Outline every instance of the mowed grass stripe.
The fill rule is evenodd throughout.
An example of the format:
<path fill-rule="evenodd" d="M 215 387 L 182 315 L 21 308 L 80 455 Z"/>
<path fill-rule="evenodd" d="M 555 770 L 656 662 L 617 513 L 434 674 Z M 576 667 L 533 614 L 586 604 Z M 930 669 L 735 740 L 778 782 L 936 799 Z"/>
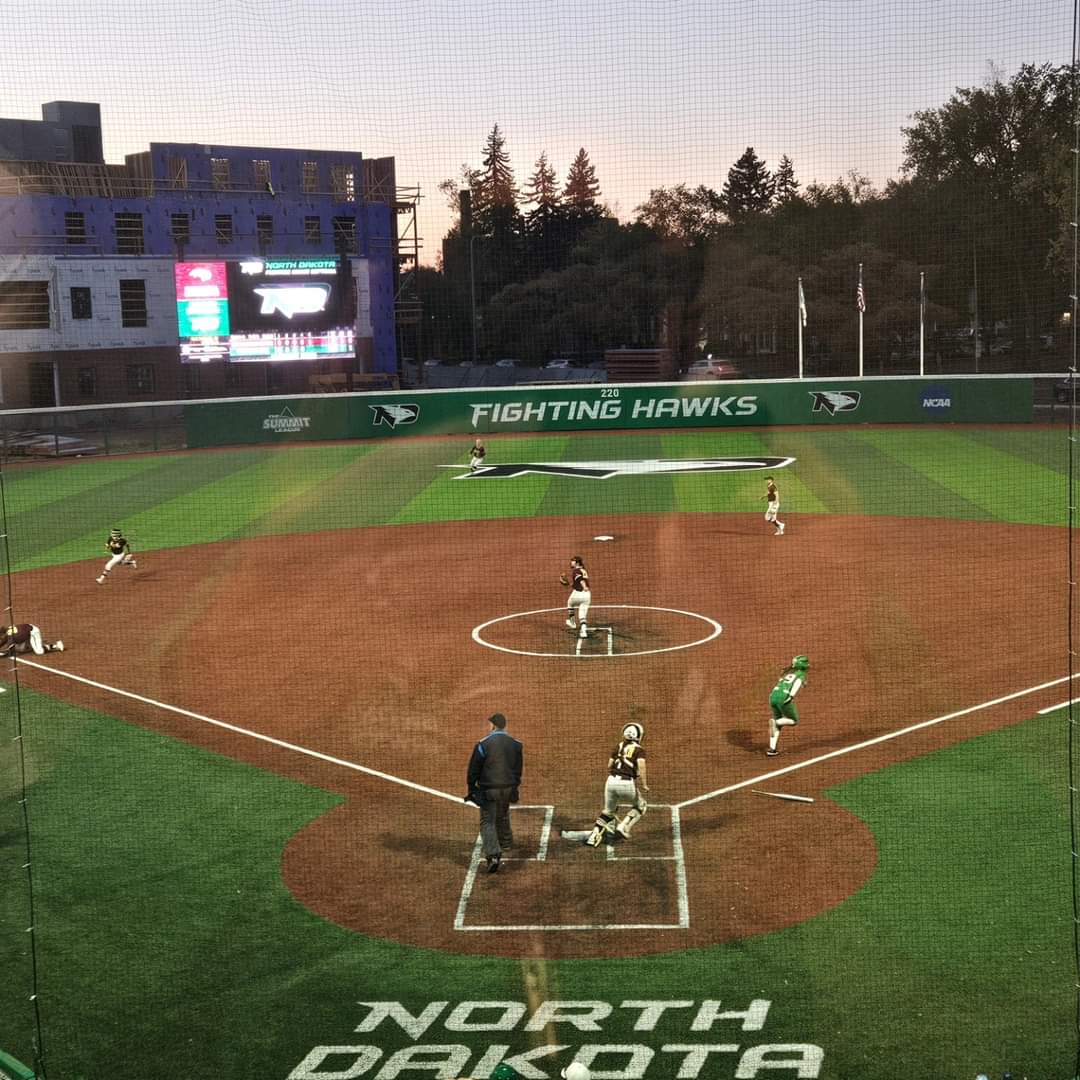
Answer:
<path fill-rule="evenodd" d="M 600 480 L 565 477 L 553 477 L 538 513 L 544 516 L 569 516 L 587 514 L 662 512 L 677 509 L 674 486 L 671 476 L 641 474 Z M 664 454 L 662 432 L 651 432 L 640 434 L 599 434 L 579 435 L 566 441 L 561 459 L 568 462 L 624 461 L 662 458 Z"/>
<path fill-rule="evenodd" d="M 464 437 L 459 441 L 418 444 L 409 448 L 410 452 L 421 451 L 416 467 L 422 468 L 428 477 L 428 484 L 409 500 L 392 518 L 393 523 L 404 524 L 437 521 L 529 517 L 536 515 L 551 482 L 547 476 L 532 474 L 514 478 L 476 479 L 454 479 L 467 471 L 470 438 Z M 558 461 L 567 440 L 548 437 L 536 438 L 486 440 L 487 464 Z M 461 470 L 443 468 L 439 466 L 461 463 Z"/>
<path fill-rule="evenodd" d="M 269 452 L 245 468 L 187 491 L 139 513 L 125 515 L 124 528 L 136 552 L 160 548 L 196 545 L 242 536 L 251 523 L 304 491 L 324 483 L 356 456 L 352 446 L 320 447 L 310 455 L 276 452 Z M 42 562 L 56 563 L 74 561 L 102 554 L 105 534 L 95 531 L 73 539 L 45 553 Z"/>
<path fill-rule="evenodd" d="M 148 459 L 154 467 L 113 477 L 110 482 L 75 492 L 62 499 L 38 505 L 34 509 L 12 515 L 9 510 L 8 527 L 12 548 L 12 569 L 20 570 L 88 558 L 101 554 L 110 527 L 121 527 L 136 546 L 161 547 L 187 542 L 184 537 L 198 532 L 209 512 L 199 503 L 200 493 L 215 484 L 226 483 L 258 466 L 268 457 L 266 450 L 195 455 L 185 455 Z M 189 518 L 166 525 L 167 518 L 157 519 L 158 509 L 172 501 L 182 501 L 191 508 Z"/>
<path fill-rule="evenodd" d="M 1034 465 L 1049 469 L 1063 476 L 1067 475 L 1069 464 L 1069 434 L 1066 426 L 1062 424 L 1055 427 L 1040 428 L 1034 427 L 1021 429 L 1001 428 L 963 429 L 962 435 L 971 441 L 989 446 Z"/>
<path fill-rule="evenodd" d="M 678 508 L 685 511 L 708 512 L 764 513 L 765 476 L 773 475 L 781 494 L 781 511 L 820 512 L 826 509 L 802 479 L 798 470 L 799 462 L 783 469 L 683 474 L 673 477 Z M 778 456 L 757 431 L 726 431 L 669 434 L 664 438 L 665 457 L 678 459 L 719 457 L 752 458 Z"/>
<path fill-rule="evenodd" d="M 856 438 L 865 445 L 875 447 L 924 476 L 932 483 L 980 509 L 981 515 L 1003 521 L 1037 524 L 1062 525 L 1066 522 L 1066 493 L 1062 477 L 1052 469 L 1027 461 L 967 437 L 964 433 L 938 430 L 894 432 L 868 430 L 857 432 Z M 919 512 L 923 515 L 965 517 L 945 502 L 935 498 Z"/>
<path fill-rule="evenodd" d="M 792 467 L 830 513 L 946 517 L 965 519 L 987 519 L 992 516 L 987 510 L 891 453 L 893 447 L 903 447 L 908 439 L 925 434 L 908 430 L 884 430 L 879 444 L 866 440 L 861 429 L 818 431 L 773 429 L 763 434 L 774 453 L 793 454 L 799 461 Z"/>
<path fill-rule="evenodd" d="M 296 492 L 264 514 L 248 522 L 237 535 L 251 536 L 365 527 L 384 524 L 392 520 L 404 506 L 431 482 L 433 474 L 430 456 L 446 454 L 425 443 L 405 448 L 400 444 L 351 444 L 348 455 L 338 460 L 338 469 L 318 484 Z M 307 460 L 300 467 L 308 467 Z"/>
<path fill-rule="evenodd" d="M 140 458 L 101 459 L 14 468 L 7 466 L 2 471 L 5 504 L 9 515 L 27 513 L 54 502 L 77 496 L 161 467 L 166 458 L 145 456 Z"/>

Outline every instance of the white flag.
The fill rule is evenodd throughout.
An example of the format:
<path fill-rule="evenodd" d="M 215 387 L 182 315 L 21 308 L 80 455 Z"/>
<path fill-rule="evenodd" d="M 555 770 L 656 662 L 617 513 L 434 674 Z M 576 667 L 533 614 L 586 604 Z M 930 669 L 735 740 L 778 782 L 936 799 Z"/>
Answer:
<path fill-rule="evenodd" d="M 800 317 L 802 326 L 806 328 L 807 322 L 807 311 L 804 293 L 801 279 L 799 279 L 798 286 L 798 300 Z"/>

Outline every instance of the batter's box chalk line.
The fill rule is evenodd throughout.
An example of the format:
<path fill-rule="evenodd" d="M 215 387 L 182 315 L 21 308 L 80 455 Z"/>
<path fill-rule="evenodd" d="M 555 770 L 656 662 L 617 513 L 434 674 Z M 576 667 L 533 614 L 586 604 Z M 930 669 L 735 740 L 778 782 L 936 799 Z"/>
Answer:
<path fill-rule="evenodd" d="M 677 902 L 677 921 L 657 923 L 637 922 L 543 924 L 539 923 L 470 924 L 466 922 L 467 911 L 481 866 L 485 865 L 481 836 L 477 837 L 457 907 L 453 927 L 455 931 L 472 932 L 556 932 L 666 930 L 687 930 L 690 924 L 686 869 L 681 830 L 681 813 L 679 807 L 667 804 L 649 804 L 649 810 L 669 810 L 673 854 L 662 856 L 639 856 L 616 854 L 609 848 L 606 860 L 593 860 L 593 866 L 602 868 L 605 862 L 644 861 L 669 862 L 673 864 Z M 546 862 L 548 857 L 555 808 L 551 805 L 516 805 L 514 813 L 530 811 L 544 814 L 535 854 L 506 857 L 503 862 Z M 571 839 L 576 831 L 562 832 L 563 839 Z M 603 870 L 594 870 L 601 875 Z"/>

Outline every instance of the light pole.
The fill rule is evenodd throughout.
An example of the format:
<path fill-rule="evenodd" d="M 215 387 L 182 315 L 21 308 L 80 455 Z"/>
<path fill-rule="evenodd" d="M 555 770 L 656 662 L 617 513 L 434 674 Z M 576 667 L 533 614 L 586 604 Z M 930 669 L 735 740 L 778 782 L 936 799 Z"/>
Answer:
<path fill-rule="evenodd" d="M 477 320 L 475 286 L 474 255 L 474 243 L 477 235 L 471 232 L 469 242 L 470 295 L 471 301 L 472 354 L 472 362 L 475 367 L 478 358 L 477 351 Z"/>

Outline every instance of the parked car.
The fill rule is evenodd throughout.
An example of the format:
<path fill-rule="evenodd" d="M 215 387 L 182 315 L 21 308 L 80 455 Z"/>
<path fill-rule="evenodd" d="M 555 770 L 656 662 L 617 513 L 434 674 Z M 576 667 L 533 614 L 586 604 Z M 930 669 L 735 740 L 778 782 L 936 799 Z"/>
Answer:
<path fill-rule="evenodd" d="M 510 358 L 503 358 L 496 361 L 494 366 L 502 368 L 510 368 L 519 366 L 523 362 L 518 359 Z"/>
<path fill-rule="evenodd" d="M 567 369 L 573 367 L 574 365 L 570 359 L 559 358 L 557 359 L 552 359 L 543 366 L 548 369 Z"/>
<path fill-rule="evenodd" d="M 703 380 L 711 378 L 723 379 L 738 378 L 740 373 L 736 366 L 729 361 L 710 358 L 693 362 L 686 371 L 686 379 L 691 380 Z"/>

